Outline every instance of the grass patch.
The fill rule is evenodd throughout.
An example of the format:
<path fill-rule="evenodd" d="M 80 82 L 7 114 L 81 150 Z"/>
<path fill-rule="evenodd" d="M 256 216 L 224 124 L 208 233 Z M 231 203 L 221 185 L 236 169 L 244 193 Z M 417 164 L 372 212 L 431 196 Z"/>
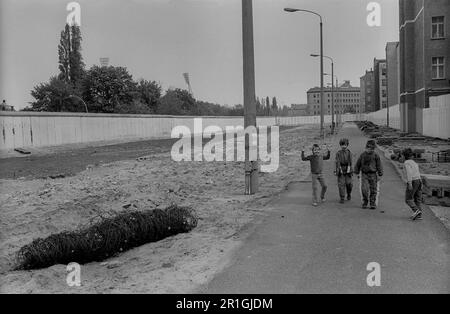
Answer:
<path fill-rule="evenodd" d="M 21 248 L 17 254 L 17 258 L 15 270 L 28 270 L 45 268 L 58 264 L 67 264 L 74 262 L 81 264 L 102 261 L 117 254 L 150 242 L 155 242 L 176 234 L 188 232 L 197 226 L 197 220 L 192 209 L 188 207 L 180 207 L 173 205 L 165 209 L 156 209 L 149 211 L 137 211 L 120 214 L 111 218 L 107 218 L 87 228 L 72 232 L 64 232 L 51 235 L 45 239 L 39 238 Z"/>

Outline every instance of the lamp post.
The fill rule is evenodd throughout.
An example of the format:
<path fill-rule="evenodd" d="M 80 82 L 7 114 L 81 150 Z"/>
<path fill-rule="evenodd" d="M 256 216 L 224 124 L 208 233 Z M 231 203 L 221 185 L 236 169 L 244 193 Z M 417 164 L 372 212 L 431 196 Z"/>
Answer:
<path fill-rule="evenodd" d="M 244 101 L 244 128 L 251 126 L 256 127 L 256 103 L 255 80 L 254 44 L 253 31 L 253 23 L 252 0 L 242 0 L 242 21 L 243 43 L 243 79 Z M 250 141 L 254 141 L 249 133 L 249 137 L 245 136 L 245 195 L 251 195 L 257 193 L 258 187 L 258 160 L 250 160 Z"/>
<path fill-rule="evenodd" d="M 316 12 L 308 10 L 291 8 L 284 8 L 284 11 L 291 13 L 298 12 L 303 12 L 313 14 L 319 17 L 320 19 L 320 67 L 321 95 L 320 97 L 321 101 L 321 109 L 320 130 L 320 134 L 323 139 L 324 137 L 324 91 L 323 68 L 323 20 L 321 15 Z"/>
<path fill-rule="evenodd" d="M 332 134 L 334 134 L 335 130 L 335 115 L 334 96 L 334 59 L 328 56 L 322 56 L 325 58 L 329 59 L 331 62 L 331 66 L 332 72 L 331 76 L 332 84 L 332 89 L 331 93 L 332 97 L 332 111 L 331 109 L 332 115 Z M 311 54 L 312 57 L 319 57 L 320 55 L 315 54 Z"/>

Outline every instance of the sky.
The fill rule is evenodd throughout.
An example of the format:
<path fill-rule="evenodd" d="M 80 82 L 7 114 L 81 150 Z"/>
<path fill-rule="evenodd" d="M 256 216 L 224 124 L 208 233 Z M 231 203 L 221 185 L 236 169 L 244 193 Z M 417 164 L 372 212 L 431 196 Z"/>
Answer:
<path fill-rule="evenodd" d="M 82 54 L 87 68 L 99 63 L 100 57 L 110 57 L 110 65 L 127 67 L 135 79 L 143 78 L 160 82 L 163 88 L 187 88 L 181 73 L 189 72 L 194 96 L 198 99 L 226 105 L 242 104 L 243 100 L 242 59 L 242 31 L 241 0 L 77 0 L 81 7 Z M 398 0 L 377 0 L 381 7 L 381 27 L 369 27 L 366 21 L 370 0 L 253 0 L 255 56 L 256 94 L 260 97 L 277 97 L 279 104 L 286 105 L 306 103 L 306 90 L 320 85 L 320 69 L 319 58 L 311 58 L 310 53 L 319 53 L 319 19 L 314 15 L 302 13 L 285 13 L 282 8 L 291 7 L 312 10 L 322 14 L 324 22 L 324 54 L 335 59 L 335 73 L 339 81 L 350 80 L 353 86 L 359 86 L 359 78 L 373 66 L 373 58 L 384 58 L 386 42 L 398 41 Z M 48 81 L 50 76 L 58 74 L 58 64 L 57 45 L 68 14 L 66 7 L 70 0 L 0 0 L 0 98 L 19 109 L 26 107 L 32 99 L 30 92 L 36 84 Z M 325 60 L 325 72 L 330 73 L 330 62 Z"/>

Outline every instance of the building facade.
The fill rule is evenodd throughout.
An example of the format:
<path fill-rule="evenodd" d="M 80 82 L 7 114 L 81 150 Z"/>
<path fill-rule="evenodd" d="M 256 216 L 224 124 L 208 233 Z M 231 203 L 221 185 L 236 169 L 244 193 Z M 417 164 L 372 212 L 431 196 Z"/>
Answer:
<path fill-rule="evenodd" d="M 333 93 L 331 87 L 324 88 L 324 114 L 328 115 L 332 113 L 332 93 L 334 96 L 335 114 L 342 113 L 340 114 L 349 113 L 361 113 L 360 88 L 351 86 L 350 81 L 345 81 L 343 84 L 336 88 Z M 307 91 L 307 99 L 310 115 L 320 115 L 321 111 L 320 102 L 320 89 L 318 86 Z"/>
<path fill-rule="evenodd" d="M 376 59 L 375 57 L 374 62 L 373 74 L 374 76 L 374 105 L 375 111 L 382 109 L 387 107 L 387 65 L 385 59 Z"/>
<path fill-rule="evenodd" d="M 387 76 L 387 103 L 389 107 L 391 107 L 400 104 L 400 96 L 399 87 L 400 81 L 399 54 L 399 42 L 389 42 L 386 46 L 386 54 Z"/>
<path fill-rule="evenodd" d="M 370 71 L 366 71 L 365 75 L 360 78 L 360 87 L 361 91 L 360 96 L 361 111 L 362 113 L 375 111 L 374 100 L 374 74 L 372 70 L 372 68 Z"/>
<path fill-rule="evenodd" d="M 292 104 L 290 109 L 289 110 L 289 115 L 292 116 L 308 116 L 312 115 L 310 112 L 309 107 L 310 109 L 309 105 L 305 104 Z"/>
<path fill-rule="evenodd" d="M 400 38 L 399 48 L 400 54 L 400 110 L 402 131 L 423 133 L 423 109 L 429 107 L 429 97 L 450 93 L 450 0 L 399 0 L 400 20 L 399 26 Z"/>

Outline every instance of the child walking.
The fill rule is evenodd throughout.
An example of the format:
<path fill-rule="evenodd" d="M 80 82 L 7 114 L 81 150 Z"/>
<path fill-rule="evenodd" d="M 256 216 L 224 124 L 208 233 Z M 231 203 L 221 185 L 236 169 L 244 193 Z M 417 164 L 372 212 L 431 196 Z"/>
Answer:
<path fill-rule="evenodd" d="M 422 210 L 421 206 L 422 200 L 422 195 L 423 185 L 418 164 L 413 160 L 411 159 L 413 154 L 412 149 L 408 148 L 403 151 L 403 155 L 405 159 L 404 165 L 406 173 L 407 181 L 407 186 L 405 196 L 405 201 L 408 206 L 412 209 L 413 213 L 411 217 L 412 220 L 422 220 Z"/>
<path fill-rule="evenodd" d="M 370 201 L 370 209 L 374 211 L 377 207 L 379 187 L 379 181 L 383 174 L 383 170 L 380 157 L 375 151 L 376 144 L 374 140 L 369 140 L 366 145 L 366 151 L 362 153 L 357 162 L 355 168 L 355 172 L 360 180 L 362 199 L 363 202 L 362 207 L 363 209 L 367 209 Z"/>
<path fill-rule="evenodd" d="M 323 174 L 323 160 L 330 160 L 330 150 L 328 149 L 327 155 L 323 156 L 320 152 L 320 148 L 318 144 L 314 144 L 312 148 L 312 155 L 305 157 L 304 151 L 302 151 L 302 161 L 310 161 L 311 169 L 312 184 L 313 206 L 318 206 L 319 198 L 318 192 L 319 188 L 319 183 L 321 186 L 320 200 L 325 203 L 325 195 L 327 190 L 327 186 Z"/>
<path fill-rule="evenodd" d="M 338 182 L 338 186 L 341 204 L 345 203 L 345 197 L 350 202 L 353 187 L 352 176 L 353 169 L 352 160 L 352 154 L 348 148 L 349 144 L 349 140 L 345 138 L 341 139 L 339 143 L 342 149 L 336 153 L 336 159 L 335 157 L 336 164 L 336 168 L 335 173 L 337 176 Z"/>

